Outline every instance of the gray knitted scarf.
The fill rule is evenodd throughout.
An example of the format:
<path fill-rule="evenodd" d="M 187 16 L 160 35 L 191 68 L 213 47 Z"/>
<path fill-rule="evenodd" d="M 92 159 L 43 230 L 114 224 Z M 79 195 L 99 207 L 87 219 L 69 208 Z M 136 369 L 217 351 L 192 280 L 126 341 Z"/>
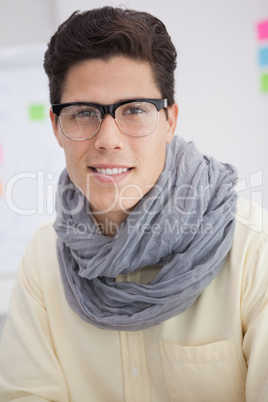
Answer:
<path fill-rule="evenodd" d="M 102 329 L 132 331 L 144 329 L 158 324 L 185 311 L 197 298 L 221 270 L 225 258 L 232 245 L 235 222 L 234 218 L 237 198 L 234 188 L 236 181 L 236 172 L 232 166 L 220 163 L 201 154 L 192 143 L 187 143 L 177 136 L 168 146 L 165 167 L 156 184 L 139 202 L 127 218 L 119 227 L 114 237 L 105 236 L 100 233 L 91 214 L 88 201 L 72 183 L 65 169 L 60 178 L 56 204 L 57 215 L 54 227 L 58 236 L 57 247 L 60 270 L 67 300 L 72 309 L 85 321 Z M 140 268 L 152 265 L 162 267 L 156 277 L 149 284 L 137 284 L 133 282 L 119 282 L 114 279 L 120 274 L 128 274 Z"/>

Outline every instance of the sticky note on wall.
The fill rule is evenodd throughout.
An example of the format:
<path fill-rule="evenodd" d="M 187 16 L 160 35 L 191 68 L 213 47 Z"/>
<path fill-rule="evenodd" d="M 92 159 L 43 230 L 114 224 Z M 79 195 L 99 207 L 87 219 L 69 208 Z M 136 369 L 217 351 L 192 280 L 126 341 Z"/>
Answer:
<path fill-rule="evenodd" d="M 268 19 L 262 22 L 257 25 L 258 35 L 258 39 L 261 40 L 268 40 Z"/>
<path fill-rule="evenodd" d="M 259 63 L 261 67 L 268 66 L 268 47 L 263 48 L 259 49 Z"/>
<path fill-rule="evenodd" d="M 267 92 L 268 94 L 268 73 L 264 74 L 262 74 L 261 79 L 261 88 L 263 92 Z"/>
<path fill-rule="evenodd" d="M 46 117 L 46 108 L 44 104 L 31 104 L 29 107 L 29 117 L 31 121 L 41 121 L 45 119 Z"/>

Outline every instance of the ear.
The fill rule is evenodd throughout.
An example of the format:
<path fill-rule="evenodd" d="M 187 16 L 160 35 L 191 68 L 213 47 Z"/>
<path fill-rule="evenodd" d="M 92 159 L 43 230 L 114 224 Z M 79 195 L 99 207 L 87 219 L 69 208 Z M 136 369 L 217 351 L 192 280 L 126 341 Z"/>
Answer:
<path fill-rule="evenodd" d="M 179 112 L 179 108 L 177 103 L 172 104 L 174 105 L 168 107 L 168 119 L 167 121 L 168 127 L 166 139 L 166 142 L 169 143 L 171 142 L 175 133 L 177 122 Z"/>
<path fill-rule="evenodd" d="M 59 145 L 63 148 L 63 147 L 60 134 L 59 132 L 60 130 L 58 118 L 52 111 L 52 109 L 50 109 L 50 117 L 52 125 L 52 126 L 54 133 Z"/>

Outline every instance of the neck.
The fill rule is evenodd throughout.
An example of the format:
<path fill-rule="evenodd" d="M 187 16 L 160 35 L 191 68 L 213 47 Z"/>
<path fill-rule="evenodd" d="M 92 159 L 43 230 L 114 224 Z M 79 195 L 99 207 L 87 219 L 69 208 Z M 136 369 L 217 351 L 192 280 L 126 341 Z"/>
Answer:
<path fill-rule="evenodd" d="M 112 237 L 116 234 L 118 227 L 123 221 L 125 221 L 128 215 L 128 212 L 117 211 L 103 214 L 97 211 L 92 210 L 92 215 L 101 233 L 104 235 Z"/>

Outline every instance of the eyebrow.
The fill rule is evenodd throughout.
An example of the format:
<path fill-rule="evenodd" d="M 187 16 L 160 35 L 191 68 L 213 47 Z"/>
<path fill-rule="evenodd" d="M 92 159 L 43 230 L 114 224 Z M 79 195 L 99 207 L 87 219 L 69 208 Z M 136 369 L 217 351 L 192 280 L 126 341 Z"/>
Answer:
<path fill-rule="evenodd" d="M 142 96 L 135 96 L 137 97 L 132 96 L 131 98 L 123 98 L 113 102 L 113 103 L 110 104 L 116 104 L 121 102 L 130 101 L 135 101 L 136 99 L 140 99 L 140 100 L 144 99 L 148 99 L 148 97 Z M 82 100 L 76 99 L 71 101 L 65 102 L 60 102 L 63 103 L 91 103 L 100 105 L 104 105 L 107 103 L 100 103 L 93 100 Z"/>

